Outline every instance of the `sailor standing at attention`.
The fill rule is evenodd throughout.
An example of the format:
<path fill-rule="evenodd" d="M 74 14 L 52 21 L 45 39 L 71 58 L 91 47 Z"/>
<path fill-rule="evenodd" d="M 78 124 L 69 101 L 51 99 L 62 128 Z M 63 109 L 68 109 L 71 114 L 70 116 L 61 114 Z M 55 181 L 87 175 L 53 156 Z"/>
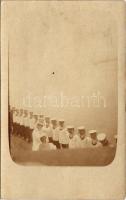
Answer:
<path fill-rule="evenodd" d="M 77 147 L 80 148 L 87 148 L 91 146 L 91 142 L 92 142 L 91 138 L 86 136 L 86 132 L 85 127 L 81 126 L 82 127 L 78 127 L 78 139 L 77 144 L 78 142 Z"/>
<path fill-rule="evenodd" d="M 50 123 L 50 118 L 48 117 L 49 118 L 45 117 L 45 124 L 43 128 L 43 132 L 45 133 L 48 138 L 50 143 L 53 143 L 53 136 L 52 129 Z M 47 121 L 47 119 L 48 119 L 48 120 Z"/>
<path fill-rule="evenodd" d="M 33 141 L 32 147 L 32 151 L 38 151 L 39 149 L 39 147 L 41 143 L 40 139 L 43 135 L 42 129 L 43 125 L 44 124 L 38 123 L 37 122 L 36 128 L 33 130 L 32 135 L 32 143 Z"/>
<path fill-rule="evenodd" d="M 25 114 L 23 120 L 24 130 L 24 134 L 23 132 L 24 136 L 24 138 L 27 142 L 28 140 L 29 126 L 29 124 L 28 111 L 26 110 L 25 109 Z"/>
<path fill-rule="evenodd" d="M 89 133 L 90 137 L 92 141 L 91 142 L 91 147 L 98 147 L 102 146 L 100 142 L 98 141 L 97 136 L 97 131 L 95 130 L 90 130 Z"/>
<path fill-rule="evenodd" d="M 69 139 L 69 148 L 72 149 L 77 148 L 77 145 L 78 137 L 74 132 L 74 127 L 72 126 L 67 126 L 67 128 Z"/>
<path fill-rule="evenodd" d="M 29 132 L 28 136 L 29 134 L 28 138 L 29 142 L 32 142 L 32 134 L 34 127 L 34 121 L 33 112 L 30 112 L 29 115 Z"/>
<path fill-rule="evenodd" d="M 59 132 L 59 139 L 60 147 L 61 149 L 65 149 L 69 147 L 69 136 L 67 131 L 64 127 L 64 123 L 65 123 L 63 119 L 59 120 L 59 127 L 57 129 Z"/>
<path fill-rule="evenodd" d="M 60 149 L 59 138 L 59 130 L 57 130 L 57 121 L 54 117 L 52 120 L 51 118 L 51 122 L 52 126 L 51 125 L 53 137 L 53 144 L 57 146 L 55 147 L 58 149 Z"/>
<path fill-rule="evenodd" d="M 19 136 L 22 137 L 22 121 L 23 113 L 23 109 L 20 109 L 20 113 L 19 124 Z"/>

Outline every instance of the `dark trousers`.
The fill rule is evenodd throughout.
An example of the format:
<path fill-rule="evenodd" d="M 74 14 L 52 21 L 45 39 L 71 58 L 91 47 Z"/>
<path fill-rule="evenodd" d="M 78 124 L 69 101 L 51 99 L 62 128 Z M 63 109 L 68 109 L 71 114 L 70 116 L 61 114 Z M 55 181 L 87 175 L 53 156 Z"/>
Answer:
<path fill-rule="evenodd" d="M 16 123 L 14 121 L 13 126 L 13 134 L 17 133 L 16 132 Z"/>
<path fill-rule="evenodd" d="M 53 138 L 52 137 L 48 137 L 49 141 L 49 143 L 53 143 Z"/>
<path fill-rule="evenodd" d="M 30 129 L 29 127 L 28 139 L 29 142 L 32 142 L 32 135 L 33 129 Z"/>
<path fill-rule="evenodd" d="M 27 139 L 28 141 L 29 137 L 29 127 L 25 127 L 25 132 L 24 137 L 25 141 Z"/>
<path fill-rule="evenodd" d="M 20 125 L 19 135 L 22 137 L 23 137 L 23 125 Z"/>
<path fill-rule="evenodd" d="M 56 149 L 60 149 L 60 145 L 59 141 L 53 141 L 53 144 L 58 148 Z"/>
<path fill-rule="evenodd" d="M 67 144 L 61 144 L 61 145 L 63 149 L 66 149 L 70 146 Z"/>

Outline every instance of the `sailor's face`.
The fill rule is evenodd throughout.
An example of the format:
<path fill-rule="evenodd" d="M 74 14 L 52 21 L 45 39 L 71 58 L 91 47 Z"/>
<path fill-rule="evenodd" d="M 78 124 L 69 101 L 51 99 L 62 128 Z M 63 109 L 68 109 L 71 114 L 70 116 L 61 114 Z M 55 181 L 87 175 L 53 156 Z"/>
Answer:
<path fill-rule="evenodd" d="M 84 139 L 86 135 L 85 136 L 85 131 L 84 130 L 80 130 L 79 133 L 81 139 Z"/>
<path fill-rule="evenodd" d="M 74 135 L 73 133 L 69 133 L 69 138 L 72 139 Z"/>
<path fill-rule="evenodd" d="M 52 127 L 55 128 L 57 127 L 57 123 L 52 123 Z"/>
<path fill-rule="evenodd" d="M 49 127 L 49 123 L 46 123 L 46 127 L 48 128 Z"/>
<path fill-rule="evenodd" d="M 98 133 L 92 133 L 91 135 L 91 139 L 96 140 L 97 136 L 96 138 L 97 134 Z"/>
<path fill-rule="evenodd" d="M 42 128 L 42 126 L 41 125 L 37 125 L 38 130 L 41 130 Z"/>
<path fill-rule="evenodd" d="M 59 126 L 62 127 L 64 127 L 64 122 L 59 122 Z"/>

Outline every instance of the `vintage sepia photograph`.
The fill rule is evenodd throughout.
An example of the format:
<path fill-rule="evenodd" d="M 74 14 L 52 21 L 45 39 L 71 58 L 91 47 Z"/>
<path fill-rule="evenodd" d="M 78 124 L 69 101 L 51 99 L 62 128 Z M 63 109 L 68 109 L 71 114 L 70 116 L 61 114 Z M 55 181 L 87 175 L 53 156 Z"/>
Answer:
<path fill-rule="evenodd" d="M 58 4 L 54 4 L 52 0 L 38 4 L 33 2 L 27 3 L 18 2 L 15 9 L 14 4 L 8 3 L 6 18 L 7 35 L 8 39 L 7 44 L 8 86 L 8 142 L 11 158 L 16 164 L 27 166 L 93 166 L 106 166 L 113 162 L 116 155 L 116 150 L 118 142 L 118 81 L 118 37 L 117 24 L 112 13 L 108 9 L 101 10 L 100 5 L 94 4 L 87 6 L 87 4 L 77 4 L 73 3 L 66 5 L 66 3 Z"/>

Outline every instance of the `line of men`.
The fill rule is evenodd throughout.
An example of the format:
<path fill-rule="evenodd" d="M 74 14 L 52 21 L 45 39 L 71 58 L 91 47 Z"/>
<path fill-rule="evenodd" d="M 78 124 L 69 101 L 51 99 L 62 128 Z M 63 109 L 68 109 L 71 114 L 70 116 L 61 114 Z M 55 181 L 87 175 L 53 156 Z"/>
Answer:
<path fill-rule="evenodd" d="M 71 148 L 69 149 L 78 148 L 93 148 L 105 146 L 109 146 L 110 144 L 105 133 L 100 133 L 98 134 L 96 130 L 90 130 L 88 136 L 87 136 L 86 132 L 85 127 L 82 126 L 77 128 L 77 133 L 75 133 L 75 129 L 73 126 L 69 126 L 65 127 L 65 120 L 61 119 L 57 121 L 55 118 L 51 119 L 49 118 L 51 117 L 44 117 L 44 115 L 36 115 L 32 113 L 34 112 L 28 112 L 27 110 L 12 108 L 12 116 L 13 120 L 12 127 L 12 133 L 16 135 L 17 135 L 25 140 L 30 143 L 32 142 L 32 151 L 36 151 L 44 149 L 62 149 Z M 115 145 L 117 142 L 117 137 L 115 134 Z"/>

